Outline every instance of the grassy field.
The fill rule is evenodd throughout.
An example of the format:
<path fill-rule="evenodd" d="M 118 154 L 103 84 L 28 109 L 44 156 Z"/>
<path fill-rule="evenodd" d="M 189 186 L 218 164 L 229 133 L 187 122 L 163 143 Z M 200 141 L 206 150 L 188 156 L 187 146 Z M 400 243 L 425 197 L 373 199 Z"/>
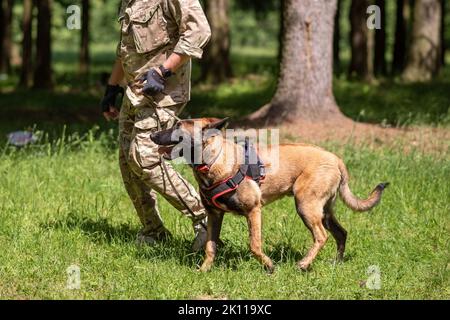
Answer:
<path fill-rule="evenodd" d="M 264 249 L 276 264 L 276 272 L 269 277 L 249 254 L 245 219 L 226 215 L 222 236 L 225 246 L 221 249 L 214 269 L 208 275 L 195 272 L 204 255 L 189 252 L 193 236 L 190 223 L 164 201 L 160 201 L 162 214 L 174 237 L 170 242 L 153 247 L 138 248 L 133 243 L 140 224 L 122 185 L 117 164 L 117 124 L 101 121 L 97 106 L 103 90 L 98 81 L 102 72 L 107 72 L 112 62 L 111 50 L 106 48 L 93 56 L 95 72 L 89 79 L 80 79 L 74 72 L 73 53 L 56 53 L 56 87 L 54 92 L 22 91 L 13 89 L 15 77 L 2 84 L 0 102 L 2 113 L 0 122 L 0 299 L 20 298 L 27 299 L 85 298 L 166 299 L 190 298 L 301 299 L 450 299 L 450 158 L 447 150 L 428 154 L 418 150 L 405 154 L 386 146 L 370 149 L 362 145 L 346 145 L 329 143 L 324 146 L 340 155 L 346 162 L 352 176 L 351 186 L 356 195 L 365 196 L 380 181 L 392 182 L 380 205 L 370 213 L 355 214 L 338 202 L 337 216 L 349 233 L 346 262 L 334 265 L 335 244 L 331 238 L 308 273 L 299 272 L 294 265 L 307 251 L 312 241 L 309 232 L 296 214 L 292 199 L 284 199 L 264 209 Z M 335 94 L 342 111 L 352 119 L 394 126 L 418 125 L 448 129 L 450 122 L 450 97 L 447 92 L 450 85 L 450 66 L 446 67 L 442 75 L 432 83 L 404 85 L 394 79 L 368 85 L 335 77 Z M 241 48 L 232 52 L 236 77 L 232 82 L 215 87 L 202 84 L 194 86 L 193 99 L 183 116 L 229 116 L 235 119 L 251 112 L 269 101 L 275 89 L 277 69 L 276 50 Z M 39 144 L 20 150 L 4 146 L 6 133 L 34 126 L 44 134 Z M 73 290 L 67 288 L 67 270 L 73 264 L 81 269 L 81 289 Z M 373 290 L 365 286 L 372 265 L 380 270 L 381 289 Z M 182 173 L 193 179 L 188 169 L 180 166 Z"/>
<path fill-rule="evenodd" d="M 202 254 L 190 253 L 190 243 L 193 237 L 189 221 L 163 201 L 161 210 L 167 226 L 174 233 L 174 239 L 159 246 L 139 248 L 133 244 L 139 226 L 138 220 L 122 186 L 116 162 L 116 151 L 112 136 L 103 133 L 97 140 L 91 136 L 69 139 L 21 151 L 5 150 L 0 157 L 0 213 L 0 298 L 68 298 L 72 299 L 91 298 L 162 299 L 208 297 L 214 298 L 277 299 L 404 299 L 408 298 L 429 299 L 450 298 L 449 230 L 450 164 L 448 157 L 415 152 L 405 155 L 389 149 L 368 150 L 362 146 L 328 147 L 344 158 L 352 175 L 351 188 L 363 197 L 380 181 L 391 181 L 391 186 L 386 192 L 381 205 L 370 213 L 355 214 L 338 202 L 337 216 L 350 233 L 345 264 L 334 264 L 335 243 L 331 238 L 308 273 L 297 271 L 295 264 L 312 244 L 310 234 L 295 212 L 292 199 L 286 198 L 264 209 L 264 249 L 276 264 L 276 272 L 269 277 L 248 252 L 246 220 L 230 215 L 226 216 L 222 235 L 225 245 L 219 252 L 215 268 L 208 274 L 197 273 L 196 269 L 202 260 Z M 67 267 L 78 265 L 81 271 L 81 288 L 73 291 L 67 288 Z M 368 289 L 363 285 L 368 278 L 368 268 L 374 265 L 380 270 L 381 290 Z M 181 166 L 183 173 L 192 178 L 188 169 Z"/>

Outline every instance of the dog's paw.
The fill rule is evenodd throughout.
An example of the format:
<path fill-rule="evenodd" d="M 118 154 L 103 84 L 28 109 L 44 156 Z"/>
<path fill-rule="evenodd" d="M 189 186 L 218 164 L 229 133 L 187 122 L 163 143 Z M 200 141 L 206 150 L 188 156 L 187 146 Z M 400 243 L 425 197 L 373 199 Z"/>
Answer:
<path fill-rule="evenodd" d="M 211 264 L 207 264 L 203 263 L 201 267 L 198 270 L 198 272 L 205 273 L 210 271 L 212 267 L 212 265 Z"/>
<path fill-rule="evenodd" d="M 272 275 L 275 271 L 275 266 L 271 265 L 272 266 L 265 266 L 265 268 L 264 268 L 268 275 Z"/>
<path fill-rule="evenodd" d="M 308 263 L 304 261 L 299 261 L 297 264 L 297 266 L 300 270 L 304 272 L 308 271 L 310 267 L 310 263 Z"/>

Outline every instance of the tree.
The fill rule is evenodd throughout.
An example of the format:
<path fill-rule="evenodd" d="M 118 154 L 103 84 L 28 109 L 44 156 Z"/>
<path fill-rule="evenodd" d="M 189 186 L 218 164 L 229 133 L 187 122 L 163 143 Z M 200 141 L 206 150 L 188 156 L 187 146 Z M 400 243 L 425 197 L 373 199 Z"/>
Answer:
<path fill-rule="evenodd" d="M 13 0 L 2 0 L 0 4 L 0 16 L 2 23 L 0 23 L 0 74 L 9 74 L 11 70 L 11 63 L 12 41 L 12 20 Z"/>
<path fill-rule="evenodd" d="M 402 76 L 404 80 L 408 82 L 419 81 L 427 81 L 432 79 L 439 72 L 441 65 L 440 43 L 441 39 L 441 7 L 440 0 L 416 0 L 414 8 L 414 20 L 411 44 L 409 51 L 407 65 Z"/>
<path fill-rule="evenodd" d="M 396 9 L 396 20 L 395 33 L 394 48 L 392 66 L 391 70 L 393 74 L 400 73 L 404 70 L 406 63 L 407 33 L 409 24 L 410 16 L 410 5 L 409 0 L 397 0 Z"/>
<path fill-rule="evenodd" d="M 334 27 L 333 49 L 333 54 L 334 68 L 336 73 L 340 73 L 341 64 L 340 61 L 340 40 L 341 36 L 340 19 L 341 8 L 342 0 L 338 0 L 337 3 L 337 8 L 335 16 Z"/>
<path fill-rule="evenodd" d="M 333 120 L 344 118 L 337 106 L 333 94 L 332 82 L 333 58 L 333 29 L 337 0 L 285 0 L 284 13 L 284 34 L 282 55 L 279 80 L 276 92 L 270 103 L 248 117 L 249 121 L 262 121 L 270 125 L 276 125 L 288 122 L 296 122 L 300 120 L 314 121 Z"/>
<path fill-rule="evenodd" d="M 445 22 L 446 10 L 445 0 L 441 0 L 441 63 L 443 67 L 445 64 L 446 45 L 445 44 L 445 32 L 446 26 Z"/>
<path fill-rule="evenodd" d="M 284 29 L 284 23 L 283 18 L 285 7 L 285 1 L 287 0 L 280 0 L 278 11 L 279 11 L 279 23 L 278 42 L 278 53 L 277 55 L 278 61 L 281 61 L 283 47 Z"/>
<path fill-rule="evenodd" d="M 22 30 L 23 28 L 22 49 L 22 62 L 20 78 L 19 85 L 21 87 L 28 88 L 31 84 L 33 72 L 32 67 L 32 31 L 33 9 L 33 0 L 24 0 L 23 5 Z"/>
<path fill-rule="evenodd" d="M 81 74 L 87 74 L 89 71 L 90 58 L 89 49 L 89 41 L 90 9 L 90 5 L 89 0 L 82 0 L 82 23 L 81 30 L 80 53 L 80 61 L 79 70 Z"/>
<path fill-rule="evenodd" d="M 387 29 L 386 21 L 386 11 L 385 0 L 376 0 L 375 4 L 380 8 L 381 29 L 376 29 L 375 34 L 375 44 L 374 67 L 374 73 L 377 75 L 386 75 L 387 71 L 386 56 L 385 57 L 386 49 L 386 27 Z"/>
<path fill-rule="evenodd" d="M 368 28 L 367 27 L 367 9 L 369 5 L 369 0 L 352 0 L 349 17 L 351 26 L 350 36 L 351 52 L 351 60 L 349 70 L 348 72 L 350 77 L 355 76 L 366 81 L 371 81 L 373 77 L 372 43 L 372 38 Z"/>
<path fill-rule="evenodd" d="M 36 53 L 36 67 L 34 75 L 34 83 L 33 87 L 37 89 L 51 89 L 52 87 L 51 53 L 51 0 L 37 0 L 36 5 L 38 10 L 37 21 L 38 19 L 37 26 Z"/>
<path fill-rule="evenodd" d="M 232 76 L 232 69 L 230 61 L 230 38 L 229 15 L 229 0 L 207 0 L 205 3 L 206 13 L 211 27 L 212 35 L 211 39 L 206 49 L 202 62 L 202 72 L 201 79 L 204 81 L 208 81 L 214 83 L 220 83 Z"/>
<path fill-rule="evenodd" d="M 282 59 L 281 58 L 282 44 L 282 40 L 284 32 L 283 27 L 283 20 L 284 4 L 285 0 L 263 0 L 265 1 L 257 0 L 240 0 L 238 1 L 233 1 L 233 8 L 239 8 L 254 13 L 257 20 L 265 20 L 269 12 L 278 11 L 280 16 L 279 22 L 278 43 L 279 44 L 278 51 L 278 60 Z"/>

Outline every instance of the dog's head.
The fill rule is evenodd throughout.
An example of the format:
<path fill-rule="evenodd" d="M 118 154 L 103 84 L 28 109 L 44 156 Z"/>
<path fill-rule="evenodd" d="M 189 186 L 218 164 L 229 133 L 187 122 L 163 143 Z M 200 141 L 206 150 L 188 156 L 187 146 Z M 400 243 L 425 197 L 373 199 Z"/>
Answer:
<path fill-rule="evenodd" d="M 165 158 L 171 160 L 184 156 L 186 160 L 191 164 L 197 164 L 196 159 L 199 153 L 201 154 L 206 147 L 210 144 L 213 138 L 222 135 L 222 129 L 226 127 L 228 123 L 228 118 L 223 119 L 213 118 L 201 118 L 199 119 L 192 119 L 180 120 L 171 128 L 153 133 L 152 133 L 150 137 L 153 142 L 160 146 L 159 151 Z"/>

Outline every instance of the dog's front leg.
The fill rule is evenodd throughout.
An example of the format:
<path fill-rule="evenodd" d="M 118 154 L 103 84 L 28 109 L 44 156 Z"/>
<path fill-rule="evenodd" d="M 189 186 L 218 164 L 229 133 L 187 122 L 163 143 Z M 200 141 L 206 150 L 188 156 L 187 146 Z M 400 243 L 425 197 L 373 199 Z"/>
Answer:
<path fill-rule="evenodd" d="M 263 253 L 262 248 L 262 228 L 261 207 L 257 206 L 250 211 L 247 216 L 247 220 L 248 224 L 250 239 L 250 247 L 251 251 L 257 260 L 261 262 L 269 273 L 273 273 L 274 269 L 273 263 L 271 259 Z"/>
<path fill-rule="evenodd" d="M 209 212 L 208 214 L 207 241 L 205 250 L 206 256 L 204 261 L 202 265 L 199 270 L 202 272 L 206 272 L 210 270 L 213 264 L 216 255 L 217 247 L 217 242 L 218 244 L 224 213 L 222 212 Z"/>

